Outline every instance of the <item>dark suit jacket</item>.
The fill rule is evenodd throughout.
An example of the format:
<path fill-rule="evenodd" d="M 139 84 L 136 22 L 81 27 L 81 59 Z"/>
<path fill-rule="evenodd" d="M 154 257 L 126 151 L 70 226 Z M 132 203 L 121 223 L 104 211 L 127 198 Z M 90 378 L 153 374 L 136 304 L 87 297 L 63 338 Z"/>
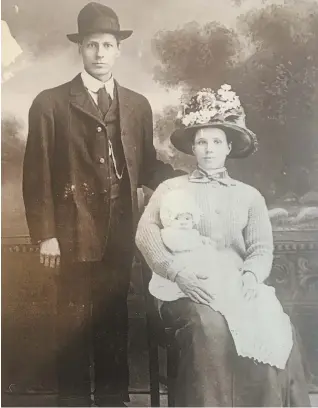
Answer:
<path fill-rule="evenodd" d="M 27 220 L 31 237 L 34 243 L 53 237 L 59 238 L 62 254 L 69 255 L 76 261 L 96 261 L 101 259 L 104 249 L 99 237 L 103 235 L 98 233 L 98 229 L 105 228 L 104 220 L 96 220 L 93 216 L 91 202 L 101 198 L 97 186 L 99 159 L 88 147 L 88 143 L 97 133 L 106 131 L 105 124 L 99 111 L 84 87 L 79 74 L 72 81 L 42 92 L 34 100 L 29 113 L 29 130 L 24 162 L 23 185 L 23 193 Z M 153 189 L 164 179 L 173 175 L 173 168 L 157 161 L 153 141 L 153 125 L 151 108 L 147 99 L 141 95 L 121 86 L 116 82 L 118 94 L 121 136 L 130 183 L 133 214 L 133 223 L 135 227 L 138 219 L 137 187 L 145 185 Z M 79 234 L 86 245 L 78 251 L 77 241 Z"/>

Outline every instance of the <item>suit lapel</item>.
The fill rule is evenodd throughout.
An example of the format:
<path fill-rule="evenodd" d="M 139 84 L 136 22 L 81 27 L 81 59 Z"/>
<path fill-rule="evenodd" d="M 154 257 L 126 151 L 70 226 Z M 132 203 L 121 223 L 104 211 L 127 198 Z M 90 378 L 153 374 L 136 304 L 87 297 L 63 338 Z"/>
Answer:
<path fill-rule="evenodd" d="M 129 93 L 125 88 L 120 86 L 117 81 L 115 81 L 115 85 L 117 89 L 118 100 L 119 106 L 120 124 L 121 128 L 122 138 L 125 138 L 126 131 L 129 127 L 129 118 L 134 108 L 130 102 L 129 104 Z"/>
<path fill-rule="evenodd" d="M 80 74 L 73 79 L 71 86 L 71 92 L 70 90 L 71 104 L 77 109 L 78 109 L 89 116 L 96 120 L 101 124 L 105 126 L 102 115 L 100 111 L 94 102 L 86 89 L 83 84 Z"/>
<path fill-rule="evenodd" d="M 134 137 L 133 127 L 130 120 L 132 114 L 134 110 L 134 106 L 131 102 L 129 92 L 125 88 L 120 86 L 116 80 L 115 83 L 117 89 L 119 112 L 120 121 L 121 137 L 122 143 L 125 157 L 127 164 L 131 163 L 133 157 L 134 151 L 133 147 L 135 142 Z"/>

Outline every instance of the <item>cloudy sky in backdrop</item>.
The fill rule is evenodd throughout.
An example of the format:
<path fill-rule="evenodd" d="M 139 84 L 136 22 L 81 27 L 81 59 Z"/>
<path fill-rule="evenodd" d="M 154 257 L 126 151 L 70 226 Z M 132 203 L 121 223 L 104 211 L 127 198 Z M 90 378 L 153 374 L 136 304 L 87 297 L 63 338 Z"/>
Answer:
<path fill-rule="evenodd" d="M 12 33 L 24 51 L 23 58 L 27 66 L 18 70 L 14 77 L 2 84 L 2 107 L 3 115 L 14 115 L 26 125 L 27 113 L 33 98 L 43 89 L 58 85 L 69 80 L 81 70 L 81 62 L 76 46 L 68 41 L 64 34 L 77 31 L 77 13 L 89 1 L 85 0 L 2 0 L 2 19 L 7 22 Z M 107 0 L 99 2 L 114 8 L 119 17 L 122 28 L 135 30 L 133 36 L 122 43 L 122 55 L 115 68 L 115 76 L 121 84 L 142 93 L 148 97 L 155 111 L 159 111 L 166 105 L 178 103 L 179 92 L 164 89 L 153 80 L 153 70 L 156 60 L 151 49 L 151 40 L 159 30 L 173 30 L 193 20 L 203 24 L 212 21 L 218 21 L 230 27 L 235 27 L 237 17 L 253 8 L 259 8 L 269 4 L 281 4 L 284 0 L 198 0 L 194 1 L 176 0 Z"/>

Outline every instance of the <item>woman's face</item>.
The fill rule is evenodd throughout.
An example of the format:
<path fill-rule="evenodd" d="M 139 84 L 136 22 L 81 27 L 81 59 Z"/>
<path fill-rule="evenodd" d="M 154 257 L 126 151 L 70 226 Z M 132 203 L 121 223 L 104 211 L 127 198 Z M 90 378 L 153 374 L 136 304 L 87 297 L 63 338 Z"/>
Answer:
<path fill-rule="evenodd" d="M 221 129 L 217 128 L 202 128 L 198 130 L 195 136 L 193 148 L 193 152 L 197 160 L 199 167 L 206 171 L 224 167 L 225 161 L 231 150 L 231 145 L 228 143 L 225 132 Z"/>

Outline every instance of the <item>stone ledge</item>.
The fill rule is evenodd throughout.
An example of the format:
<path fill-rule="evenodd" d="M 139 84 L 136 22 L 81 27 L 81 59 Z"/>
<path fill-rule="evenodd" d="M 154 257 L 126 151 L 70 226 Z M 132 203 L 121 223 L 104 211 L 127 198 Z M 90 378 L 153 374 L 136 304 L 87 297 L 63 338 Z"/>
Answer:
<path fill-rule="evenodd" d="M 306 231 L 292 231 L 273 231 L 275 248 L 275 252 L 284 252 L 307 251 L 313 251 L 318 250 L 318 230 Z M 24 235 L 22 236 L 8 236 L 2 237 L 2 248 L 4 252 L 21 252 L 23 253 L 28 252 L 35 253 L 39 251 L 38 245 L 34 245 L 32 244 L 29 236 Z"/>

